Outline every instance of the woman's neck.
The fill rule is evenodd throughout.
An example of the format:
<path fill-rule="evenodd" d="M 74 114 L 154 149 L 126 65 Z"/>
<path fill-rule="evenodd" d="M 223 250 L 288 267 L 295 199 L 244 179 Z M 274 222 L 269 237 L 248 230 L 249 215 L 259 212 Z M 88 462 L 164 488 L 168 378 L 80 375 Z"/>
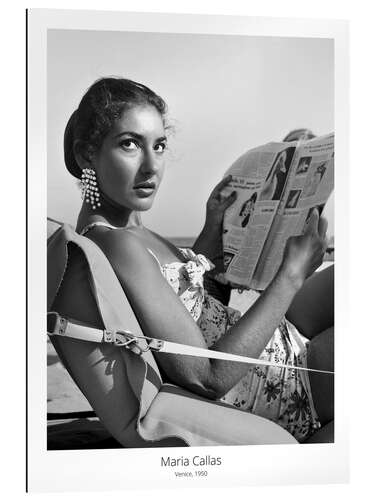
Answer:
<path fill-rule="evenodd" d="M 122 210 L 112 210 L 104 202 L 101 207 L 94 210 L 92 208 L 89 204 L 83 202 L 77 221 L 77 231 L 81 231 L 86 226 L 94 222 L 106 222 L 113 226 L 121 228 L 139 227 L 143 226 L 141 219 L 140 213 L 138 212 L 126 209 Z"/>

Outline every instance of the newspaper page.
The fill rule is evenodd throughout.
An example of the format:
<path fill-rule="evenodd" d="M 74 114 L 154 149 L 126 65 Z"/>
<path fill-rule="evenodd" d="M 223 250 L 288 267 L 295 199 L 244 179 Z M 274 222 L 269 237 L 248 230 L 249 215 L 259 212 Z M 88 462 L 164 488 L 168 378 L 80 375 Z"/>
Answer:
<path fill-rule="evenodd" d="M 282 260 L 284 250 L 287 239 L 291 236 L 302 234 L 312 211 L 316 206 L 322 212 L 325 204 L 333 190 L 334 184 L 334 133 L 305 142 L 299 143 L 291 167 L 287 185 L 277 211 L 265 246 L 250 284 L 252 288 L 261 290 L 267 287 L 277 271 Z"/>
<path fill-rule="evenodd" d="M 248 288 L 271 227 L 282 197 L 294 155 L 295 147 L 292 143 L 270 143 L 263 146 L 250 150 L 243 155 L 225 172 L 232 175 L 232 180 L 226 189 L 228 193 L 236 189 L 237 195 L 236 202 L 228 208 L 225 214 L 223 225 L 224 278 L 235 286 L 239 287 Z"/>

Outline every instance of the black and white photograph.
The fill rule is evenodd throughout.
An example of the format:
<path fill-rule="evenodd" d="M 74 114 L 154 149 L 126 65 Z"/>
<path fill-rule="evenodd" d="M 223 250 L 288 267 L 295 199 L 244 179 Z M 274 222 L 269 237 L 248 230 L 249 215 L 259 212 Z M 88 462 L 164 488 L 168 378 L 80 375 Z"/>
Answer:
<path fill-rule="evenodd" d="M 305 449 L 319 462 L 316 450 L 321 444 L 328 453 L 337 453 L 342 443 L 334 425 L 338 413 L 335 402 L 334 259 L 326 250 L 328 241 L 334 241 L 334 192 L 322 210 L 312 208 L 300 237 L 283 239 L 281 264 L 265 290 L 244 290 L 220 279 L 234 256 L 223 252 L 223 222 L 226 210 L 236 201 L 236 193 L 227 191 L 232 178 L 224 172 L 247 151 L 274 141 L 299 141 L 334 133 L 335 65 L 333 37 L 298 36 L 212 32 L 207 17 L 207 32 L 147 28 L 159 16 L 137 14 L 138 28 L 132 30 L 124 12 L 111 26 L 109 14 L 100 30 L 100 17 L 92 14 L 93 24 L 71 13 L 72 26 L 52 22 L 45 31 L 46 117 L 46 218 L 38 222 L 47 226 L 46 279 L 46 417 L 43 426 L 46 460 L 55 460 L 58 452 L 69 452 L 72 468 L 81 454 L 93 462 L 98 450 L 140 458 L 146 447 L 164 474 L 184 471 L 192 476 L 221 474 L 224 453 L 266 454 Z M 242 204 L 237 232 L 250 228 L 256 202 L 280 202 L 296 148 L 292 146 L 275 155 L 261 189 Z M 302 190 L 291 190 L 285 208 L 296 208 Z M 301 158 L 295 175 L 308 171 L 311 158 Z M 325 172 L 324 163 L 315 169 L 320 181 Z M 35 26 L 46 22 L 36 15 Z M 258 233 L 264 229 L 261 225 L 250 229 Z"/>
<path fill-rule="evenodd" d="M 313 157 L 301 157 L 298 164 L 297 168 L 296 175 L 302 175 L 306 173 L 307 172 L 311 162 L 312 158 Z"/>
<path fill-rule="evenodd" d="M 254 192 L 249 199 L 246 200 L 241 206 L 240 210 L 236 219 L 233 224 L 238 226 L 244 228 L 248 225 L 253 215 L 258 195 L 257 192 Z"/>
<path fill-rule="evenodd" d="M 325 173 L 327 168 L 326 166 L 326 162 L 324 162 L 317 165 L 316 165 L 311 176 L 311 177 L 308 182 L 308 186 L 306 192 L 306 196 L 314 196 L 316 193 L 319 187 L 321 181 Z"/>
<path fill-rule="evenodd" d="M 280 200 L 286 181 L 293 156 L 294 148 L 286 148 L 286 149 L 277 154 L 265 181 L 262 191 L 260 194 L 260 200 Z M 287 141 L 289 141 L 288 136 L 287 137 Z"/>
<path fill-rule="evenodd" d="M 324 260 L 322 251 L 329 221 L 321 225 L 318 215 L 311 223 L 311 248 L 290 244 L 276 280 L 284 285 L 270 287 L 261 316 L 250 308 L 247 318 L 241 316 L 248 307 L 245 297 L 235 316 L 226 312 L 230 302 L 205 293 L 205 281 L 215 280 L 215 269 L 223 268 L 222 231 L 223 215 L 234 199 L 221 194 L 231 179 L 221 178 L 230 153 L 226 145 L 235 139 L 231 121 L 242 121 L 243 131 L 253 127 L 232 102 L 224 103 L 224 95 L 235 94 L 251 108 L 253 102 L 248 92 L 241 95 L 235 78 L 222 78 L 223 72 L 233 74 L 233 55 L 249 52 L 274 56 L 304 47 L 321 60 L 332 57 L 332 47 L 329 41 L 229 37 L 142 33 L 51 30 L 48 34 L 48 203 L 51 231 L 48 243 L 48 319 L 51 334 L 63 327 L 63 335 L 52 334 L 49 341 L 48 450 L 93 447 L 129 447 L 160 446 L 301 443 L 323 440 L 333 442 L 333 317 L 333 269 L 315 273 Z M 264 185 L 270 185 L 269 200 L 280 200 L 293 154 L 293 146 L 276 155 Z M 277 351 L 280 366 L 261 367 L 189 355 L 188 346 L 230 353 L 240 350 L 243 356 L 272 362 L 271 352 Z M 326 115 L 320 126 L 330 126 L 333 115 L 332 70 L 324 60 L 327 74 L 318 73 L 316 84 L 325 85 L 326 101 L 316 103 Z M 296 304 L 301 301 L 315 308 L 323 296 L 326 316 L 302 318 Z M 206 115 L 225 115 L 221 140 L 213 131 L 200 142 L 208 126 Z M 186 345 L 181 355 L 161 353 L 142 338 L 142 334 L 168 348 L 168 343 Z M 256 193 L 240 207 L 239 227 L 247 227 L 257 198 Z M 86 428 L 83 421 L 60 424 L 64 414 L 70 415 L 87 410 L 87 430 L 92 438 L 85 443 L 81 437 Z M 62 389 L 61 370 L 66 376 L 66 385 L 75 381 L 72 402 Z M 291 191 L 285 208 L 295 208 L 302 190 Z M 189 62 L 200 52 L 201 59 L 192 78 Z M 115 333 L 138 323 L 134 336 Z M 253 321 L 259 323 L 257 343 L 253 343 L 251 330 Z M 183 50 L 186 60 L 177 74 L 174 68 Z M 271 100 L 265 88 L 252 99 Z M 288 287 L 290 267 L 298 287 Z M 188 115 L 185 110 L 186 100 L 197 109 Z M 222 154 L 209 159 L 214 145 Z M 322 371 L 314 376 L 298 367 Z M 121 54 L 131 46 L 125 65 Z M 176 247 L 174 236 L 186 239 Z M 159 219 L 150 218 L 155 205 Z M 325 349 L 325 358 L 312 353 Z M 265 186 L 260 198 L 268 200 Z M 132 394 L 134 385 L 142 392 Z M 139 63 L 141 54 L 149 54 Z M 272 308 L 276 299 L 278 310 Z"/>
<path fill-rule="evenodd" d="M 286 203 L 285 208 L 287 208 L 292 209 L 296 207 L 300 198 L 302 191 L 303 190 L 291 190 L 289 193 Z"/>

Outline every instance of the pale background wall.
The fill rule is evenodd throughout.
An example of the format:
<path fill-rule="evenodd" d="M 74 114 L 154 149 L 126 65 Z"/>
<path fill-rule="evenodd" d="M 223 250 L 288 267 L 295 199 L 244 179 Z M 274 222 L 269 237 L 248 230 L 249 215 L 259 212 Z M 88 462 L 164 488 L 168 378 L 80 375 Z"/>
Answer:
<path fill-rule="evenodd" d="M 168 102 L 170 119 L 175 128 L 175 134 L 171 137 L 165 177 L 152 210 L 142 216 L 146 225 L 166 236 L 192 236 L 198 233 L 204 221 L 204 206 L 210 191 L 233 161 L 246 150 L 272 140 L 280 140 L 293 128 L 306 127 L 321 135 L 334 130 L 334 111 L 333 107 L 334 75 L 333 42 L 327 39 L 315 39 L 146 33 L 51 30 L 48 37 L 48 214 L 52 217 L 71 223 L 75 221 L 81 202 L 76 182 L 66 171 L 63 160 L 62 138 L 66 122 L 85 91 L 93 81 L 103 76 L 115 75 L 130 78 L 145 84 L 161 95 Z M 329 221 L 329 235 L 333 235 L 333 199 L 326 206 L 326 215 Z"/>

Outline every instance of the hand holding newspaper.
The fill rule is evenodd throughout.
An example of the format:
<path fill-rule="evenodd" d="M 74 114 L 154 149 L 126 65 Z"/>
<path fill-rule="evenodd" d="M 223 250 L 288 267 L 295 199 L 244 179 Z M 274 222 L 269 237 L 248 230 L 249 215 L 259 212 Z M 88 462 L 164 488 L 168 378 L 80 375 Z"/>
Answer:
<path fill-rule="evenodd" d="M 228 194 L 234 190 L 237 192 L 237 200 L 226 210 L 223 225 L 224 278 L 235 287 L 256 289 L 261 290 L 267 287 L 279 268 L 288 237 L 301 235 L 315 206 L 321 213 L 333 189 L 334 181 L 334 133 L 306 141 L 299 141 L 283 143 L 271 143 L 250 150 L 240 157 L 225 174 L 232 174 L 232 180 L 226 189 Z"/>

